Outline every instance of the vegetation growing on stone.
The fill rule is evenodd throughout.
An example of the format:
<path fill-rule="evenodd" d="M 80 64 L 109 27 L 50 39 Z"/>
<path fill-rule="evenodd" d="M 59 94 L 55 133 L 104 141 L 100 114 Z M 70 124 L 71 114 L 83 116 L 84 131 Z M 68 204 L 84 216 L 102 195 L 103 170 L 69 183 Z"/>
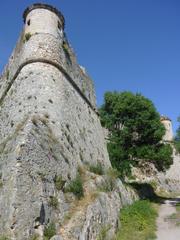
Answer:
<path fill-rule="evenodd" d="M 67 186 L 65 190 L 66 192 L 70 192 L 74 193 L 77 198 L 79 199 L 84 196 L 83 185 L 82 179 L 79 173 L 78 173 L 75 179 L 70 182 L 68 186 Z"/>
<path fill-rule="evenodd" d="M 89 167 L 89 171 L 93 172 L 94 173 L 99 175 L 103 175 L 104 174 L 104 170 L 103 169 L 102 164 L 98 163 L 95 165 L 90 165 Z"/>
<path fill-rule="evenodd" d="M 64 41 L 63 42 L 62 47 L 67 58 L 70 63 L 71 63 L 71 57 L 70 56 L 68 44 Z"/>
<path fill-rule="evenodd" d="M 155 233 L 156 229 L 156 223 L 157 211 L 153 204 L 148 201 L 144 200 L 142 202 L 142 200 L 136 202 L 130 206 L 127 207 L 121 210 L 120 215 L 121 228 L 118 232 L 116 237 L 115 240 L 125 240 L 129 239 L 138 240 L 156 239 Z"/>
<path fill-rule="evenodd" d="M 63 189 L 65 182 L 62 178 L 62 176 L 55 176 L 54 181 L 56 189 L 59 190 L 59 191 Z"/>
<path fill-rule="evenodd" d="M 134 94 L 130 92 L 124 92 L 120 93 L 116 92 L 107 92 L 105 95 L 105 101 L 100 109 L 100 113 L 102 125 L 108 129 L 110 134 L 109 135 L 108 149 L 112 165 L 119 170 L 122 176 L 130 174 L 131 170 L 131 166 L 137 166 L 140 159 L 141 160 L 154 163 L 158 170 L 164 170 L 172 164 L 172 147 L 168 144 L 161 143 L 162 138 L 165 133 L 165 129 L 160 120 L 160 116 L 152 102 L 140 94 Z"/>
<path fill-rule="evenodd" d="M 29 32 L 25 34 L 24 38 L 24 42 L 30 41 L 29 40 L 31 37 L 32 36 L 30 32 Z"/>
<path fill-rule="evenodd" d="M 54 236 L 55 234 L 56 236 L 56 228 L 54 223 L 50 223 L 49 225 L 45 227 L 44 232 L 44 240 L 48 240 Z"/>
<path fill-rule="evenodd" d="M 53 196 L 51 196 L 49 201 L 49 205 L 55 209 L 59 208 L 58 207 L 58 201 L 57 197 Z"/>
<path fill-rule="evenodd" d="M 106 192 L 110 192 L 114 190 L 116 186 L 116 181 L 120 174 L 116 169 L 110 168 L 106 173 L 106 175 L 104 181 L 98 189 L 100 190 L 98 191 Z"/>

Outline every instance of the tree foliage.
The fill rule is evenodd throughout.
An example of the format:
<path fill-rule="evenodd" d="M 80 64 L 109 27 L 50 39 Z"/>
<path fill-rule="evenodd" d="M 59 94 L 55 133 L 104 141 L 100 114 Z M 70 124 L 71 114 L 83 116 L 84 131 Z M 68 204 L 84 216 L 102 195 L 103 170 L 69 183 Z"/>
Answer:
<path fill-rule="evenodd" d="M 172 149 L 170 145 L 161 143 L 162 138 L 165 133 L 165 129 L 160 120 L 160 116 L 152 102 L 140 94 L 134 94 L 130 92 L 124 92 L 120 93 L 116 92 L 106 92 L 104 103 L 100 109 L 100 113 L 102 125 L 109 130 L 109 135 L 108 150 L 113 167 L 116 167 L 122 174 L 122 175 L 130 173 L 131 165 L 136 166 L 140 160 L 148 161 L 154 163 L 159 170 L 163 170 L 169 167 L 172 162 Z"/>

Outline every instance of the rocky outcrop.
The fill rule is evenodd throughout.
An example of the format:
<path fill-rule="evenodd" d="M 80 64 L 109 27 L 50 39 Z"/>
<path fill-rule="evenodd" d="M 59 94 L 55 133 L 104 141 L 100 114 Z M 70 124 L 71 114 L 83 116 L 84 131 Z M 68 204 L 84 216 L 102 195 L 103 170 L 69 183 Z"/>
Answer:
<path fill-rule="evenodd" d="M 170 167 L 170 168 L 163 172 L 159 172 L 155 167 L 153 164 L 145 163 L 139 167 L 133 168 L 132 170 L 132 174 L 134 178 L 135 179 L 128 181 L 131 182 L 135 182 L 139 184 L 149 184 L 149 186 L 152 186 L 156 194 L 163 197 L 174 197 L 179 195 L 180 193 L 180 155 L 176 153 L 175 149 L 173 152 L 173 163 Z"/>
<path fill-rule="evenodd" d="M 164 173 L 158 173 L 158 182 L 161 188 L 168 192 L 172 193 L 177 194 L 179 195 L 180 191 L 180 155 L 175 153 L 175 150 L 174 152 L 173 159 L 173 163 L 169 169 Z"/>
<path fill-rule="evenodd" d="M 61 13 L 49 5 L 36 4 L 26 10 L 24 16 L 25 25 L 16 47 L 0 79 L 0 185 L 0 233 L 14 240 L 42 239 L 50 226 L 54 236 L 48 236 L 48 238 L 65 240 L 69 239 L 93 240 L 97 238 L 103 228 L 107 228 L 107 240 L 116 230 L 118 225 L 119 211 L 122 206 L 132 203 L 137 197 L 133 190 L 124 186 L 120 180 L 111 179 L 107 170 L 111 168 L 103 133 L 96 107 L 93 83 L 82 68 L 77 64 L 75 56 L 69 45 L 64 33 L 64 19 Z M 69 184 L 76 184 L 75 180 L 78 175 L 81 179 L 85 196 L 78 200 L 73 191 L 67 191 Z M 89 166 L 101 166 L 104 173 L 100 176 L 91 172 Z"/>

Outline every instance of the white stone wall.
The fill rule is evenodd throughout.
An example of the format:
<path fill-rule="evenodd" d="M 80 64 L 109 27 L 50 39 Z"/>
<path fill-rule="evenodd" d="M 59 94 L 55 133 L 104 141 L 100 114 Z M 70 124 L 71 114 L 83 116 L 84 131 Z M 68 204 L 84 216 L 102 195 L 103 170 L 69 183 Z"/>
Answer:
<path fill-rule="evenodd" d="M 173 137 L 172 122 L 171 121 L 167 119 L 166 121 L 165 119 L 161 121 L 163 124 L 166 130 L 166 132 L 164 136 L 163 137 L 164 142 L 165 141 L 169 141 L 169 142 L 173 141 Z"/>

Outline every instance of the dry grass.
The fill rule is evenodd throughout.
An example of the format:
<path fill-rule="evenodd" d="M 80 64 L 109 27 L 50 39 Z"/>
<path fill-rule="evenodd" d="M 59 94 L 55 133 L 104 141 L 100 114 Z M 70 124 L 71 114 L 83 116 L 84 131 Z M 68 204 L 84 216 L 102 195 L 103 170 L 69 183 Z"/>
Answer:
<path fill-rule="evenodd" d="M 72 206 L 71 207 L 71 208 L 66 216 L 65 215 L 64 221 L 62 225 L 64 226 L 64 225 L 68 224 L 69 220 L 73 218 L 76 214 L 78 212 L 85 212 L 84 209 L 86 209 L 88 205 L 94 201 L 98 196 L 99 193 L 97 192 L 94 192 L 90 193 L 84 196 L 84 198 L 81 198 L 79 201 L 78 199 L 74 201 Z"/>

